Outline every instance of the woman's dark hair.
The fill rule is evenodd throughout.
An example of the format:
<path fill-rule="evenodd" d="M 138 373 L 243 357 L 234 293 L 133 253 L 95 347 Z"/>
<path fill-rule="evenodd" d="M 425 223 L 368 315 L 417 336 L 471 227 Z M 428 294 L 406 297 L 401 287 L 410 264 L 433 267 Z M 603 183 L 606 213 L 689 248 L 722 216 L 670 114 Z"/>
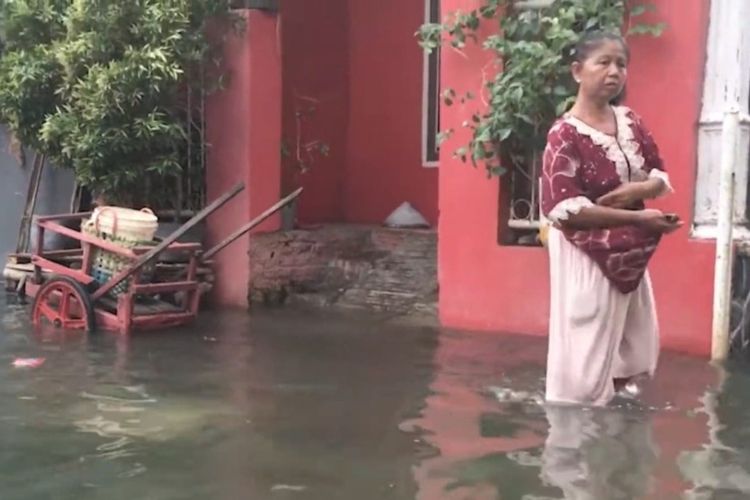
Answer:
<path fill-rule="evenodd" d="M 612 41 L 620 43 L 625 51 L 627 59 L 630 59 L 630 52 L 626 40 L 619 34 L 614 32 L 602 31 L 589 31 L 582 34 L 573 48 L 571 55 L 573 61 L 579 62 L 583 62 L 598 48 L 606 41 Z"/>
<path fill-rule="evenodd" d="M 582 63 L 598 48 L 606 41 L 613 41 L 621 44 L 628 59 L 630 58 L 630 52 L 626 40 L 619 34 L 614 32 L 602 31 L 597 30 L 585 32 L 581 35 L 571 52 L 571 57 L 572 61 Z M 610 103 L 613 105 L 619 105 L 624 101 L 626 94 L 626 89 L 624 88 Z"/>

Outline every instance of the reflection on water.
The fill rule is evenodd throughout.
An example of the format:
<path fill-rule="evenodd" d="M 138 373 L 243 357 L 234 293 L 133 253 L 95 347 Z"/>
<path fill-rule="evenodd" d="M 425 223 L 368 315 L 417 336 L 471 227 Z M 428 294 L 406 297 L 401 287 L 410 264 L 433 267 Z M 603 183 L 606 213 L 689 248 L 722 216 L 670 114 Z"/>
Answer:
<path fill-rule="evenodd" d="M 652 437 L 651 422 L 649 413 L 624 410 L 600 409 L 584 412 L 577 408 L 555 407 L 551 406 L 546 409 L 550 427 L 542 459 L 542 478 L 563 490 L 565 498 L 607 500 L 637 498 L 643 497 L 649 490 L 657 453 Z"/>
<path fill-rule="evenodd" d="M 391 323 L 377 317 L 326 317 L 277 312 L 250 317 L 243 313 L 207 314 L 187 330 L 137 335 L 129 339 L 107 334 L 92 335 L 31 332 L 22 306 L 4 306 L 0 331 L 0 490 L 2 499 L 316 499 L 529 500 L 556 499 L 750 499 L 750 379 L 743 368 L 732 368 L 729 374 L 718 373 L 701 360 L 665 355 L 658 377 L 639 403 L 623 402 L 612 408 L 591 410 L 542 404 L 545 341 L 526 337 L 465 334 Z M 46 363 L 35 369 L 12 368 L 14 358 L 46 358 Z"/>

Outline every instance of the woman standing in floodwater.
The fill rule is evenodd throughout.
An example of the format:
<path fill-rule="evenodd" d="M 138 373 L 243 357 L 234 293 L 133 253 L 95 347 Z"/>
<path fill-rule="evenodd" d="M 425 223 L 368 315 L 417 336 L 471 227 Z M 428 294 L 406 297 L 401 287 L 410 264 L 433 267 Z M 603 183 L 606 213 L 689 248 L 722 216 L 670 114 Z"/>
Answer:
<path fill-rule="evenodd" d="M 548 238 L 551 273 L 551 307 L 546 397 L 549 402 L 605 406 L 617 392 L 637 377 L 654 374 L 659 354 L 658 326 L 651 283 L 646 267 L 662 236 L 680 228 L 680 222 L 658 210 L 645 208 L 644 201 L 661 196 L 672 190 L 655 142 L 639 117 L 628 108 L 616 105 L 626 83 L 629 51 L 623 38 L 613 33 L 594 32 L 584 35 L 574 49 L 573 76 L 579 87 L 575 104 L 550 130 L 543 160 L 543 212 L 552 223 Z"/>

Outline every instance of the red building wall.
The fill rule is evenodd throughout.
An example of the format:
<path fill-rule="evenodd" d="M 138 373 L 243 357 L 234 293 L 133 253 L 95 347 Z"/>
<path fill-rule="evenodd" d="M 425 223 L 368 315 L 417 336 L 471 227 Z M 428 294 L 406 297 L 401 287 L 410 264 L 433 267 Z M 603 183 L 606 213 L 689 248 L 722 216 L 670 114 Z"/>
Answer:
<path fill-rule="evenodd" d="M 344 220 L 344 177 L 347 159 L 347 130 L 349 114 L 349 45 L 348 0 L 284 0 L 280 4 L 283 62 L 283 138 L 293 150 L 297 135 L 296 112 L 314 105 L 317 111 L 303 118 L 300 136 L 303 142 L 319 140 L 330 146 L 330 154 L 326 157 L 315 155 L 314 162 L 306 173 L 301 173 L 285 158 L 282 173 L 284 191 L 288 193 L 300 185 L 305 186 L 305 194 L 300 199 L 299 215 L 301 223 L 338 222 Z"/>
<path fill-rule="evenodd" d="M 331 146 L 330 158 L 318 158 L 308 173 L 300 175 L 284 170 L 284 187 L 287 191 L 298 184 L 307 188 L 301 200 L 299 216 L 301 223 L 340 222 L 379 224 L 403 201 L 410 201 L 434 225 L 437 221 L 437 169 L 423 167 L 421 158 L 423 53 L 413 35 L 424 20 L 425 5 L 423 0 L 315 0 L 289 0 L 281 3 L 284 95 L 283 130 L 286 138 L 295 136 L 295 104 L 300 104 L 300 96 L 310 97 L 319 101 L 317 113 L 304 124 L 305 140 L 320 139 Z"/>
<path fill-rule="evenodd" d="M 349 0 L 350 28 L 350 78 L 349 136 L 344 207 L 348 222 L 381 223 L 402 201 L 409 201 L 433 224 L 437 222 L 437 192 L 438 174 L 435 168 L 423 168 L 421 159 L 422 127 L 423 50 L 417 44 L 414 34 L 425 19 L 425 0 Z"/>
<path fill-rule="evenodd" d="M 497 180 L 488 181 L 483 173 L 451 159 L 451 151 L 469 137 L 461 132 L 442 149 L 439 185 L 439 255 L 440 315 L 443 323 L 451 327 L 545 335 L 548 324 L 548 261 L 546 251 L 538 248 L 502 247 L 497 242 L 499 185 Z M 633 60 L 631 65 L 628 104 L 641 114 L 658 141 L 677 192 L 662 203 L 662 207 L 681 214 L 686 221 L 691 218 L 696 174 L 697 126 L 701 97 L 708 25 L 708 2 L 685 2 L 681 0 L 658 0 L 659 18 L 670 26 L 660 39 L 642 38 L 632 41 Z M 664 241 L 651 266 L 661 323 L 663 345 L 685 351 L 707 354 L 710 347 L 711 308 L 713 281 L 713 248 L 711 244 L 691 240 L 687 227 Z M 482 70 L 488 62 L 482 51 L 470 48 L 467 57 L 445 50 L 442 65 L 442 83 L 457 89 L 478 91 L 482 84 Z M 442 109 L 443 128 L 461 129 L 460 124 L 470 116 L 470 110 L 456 107 Z M 479 0 L 442 0 L 443 12 L 477 7 Z"/>
<path fill-rule="evenodd" d="M 227 89 L 210 96 L 207 107 L 207 141 L 211 146 L 208 153 L 207 197 L 213 201 L 238 182 L 244 182 L 245 190 L 207 220 L 207 245 L 213 246 L 279 200 L 281 183 L 280 164 L 281 106 L 281 62 L 277 40 L 277 16 L 254 10 L 242 12 L 247 21 L 247 29 L 227 41 L 224 50 L 224 71 L 231 76 Z M 224 306 L 247 307 L 247 295 L 250 276 L 248 263 L 249 235 L 238 239 L 215 257 L 216 285 L 211 296 L 214 302 Z M 278 213 L 258 227 L 255 231 L 270 231 L 278 229 L 280 223 Z"/>

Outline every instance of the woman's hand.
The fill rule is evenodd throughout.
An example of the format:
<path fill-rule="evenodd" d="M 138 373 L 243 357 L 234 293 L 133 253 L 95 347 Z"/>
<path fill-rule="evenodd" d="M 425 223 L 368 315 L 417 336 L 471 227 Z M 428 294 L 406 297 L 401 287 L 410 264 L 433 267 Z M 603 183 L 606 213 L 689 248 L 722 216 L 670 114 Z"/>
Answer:
<path fill-rule="evenodd" d="M 659 210 L 651 209 L 647 209 L 636 212 L 637 216 L 636 224 L 649 231 L 659 234 L 668 234 L 673 232 L 682 227 L 683 222 L 678 219 L 672 219 Z"/>
<path fill-rule="evenodd" d="M 632 207 L 635 203 L 656 197 L 660 193 L 664 186 L 663 181 L 657 178 L 653 178 L 646 181 L 624 183 L 612 191 L 597 199 L 597 205 L 613 208 L 627 209 Z"/>
<path fill-rule="evenodd" d="M 647 193 L 644 185 L 640 182 L 623 183 L 617 188 L 602 196 L 595 201 L 598 205 L 612 208 L 627 209 L 631 207 L 636 203 L 645 199 Z"/>

